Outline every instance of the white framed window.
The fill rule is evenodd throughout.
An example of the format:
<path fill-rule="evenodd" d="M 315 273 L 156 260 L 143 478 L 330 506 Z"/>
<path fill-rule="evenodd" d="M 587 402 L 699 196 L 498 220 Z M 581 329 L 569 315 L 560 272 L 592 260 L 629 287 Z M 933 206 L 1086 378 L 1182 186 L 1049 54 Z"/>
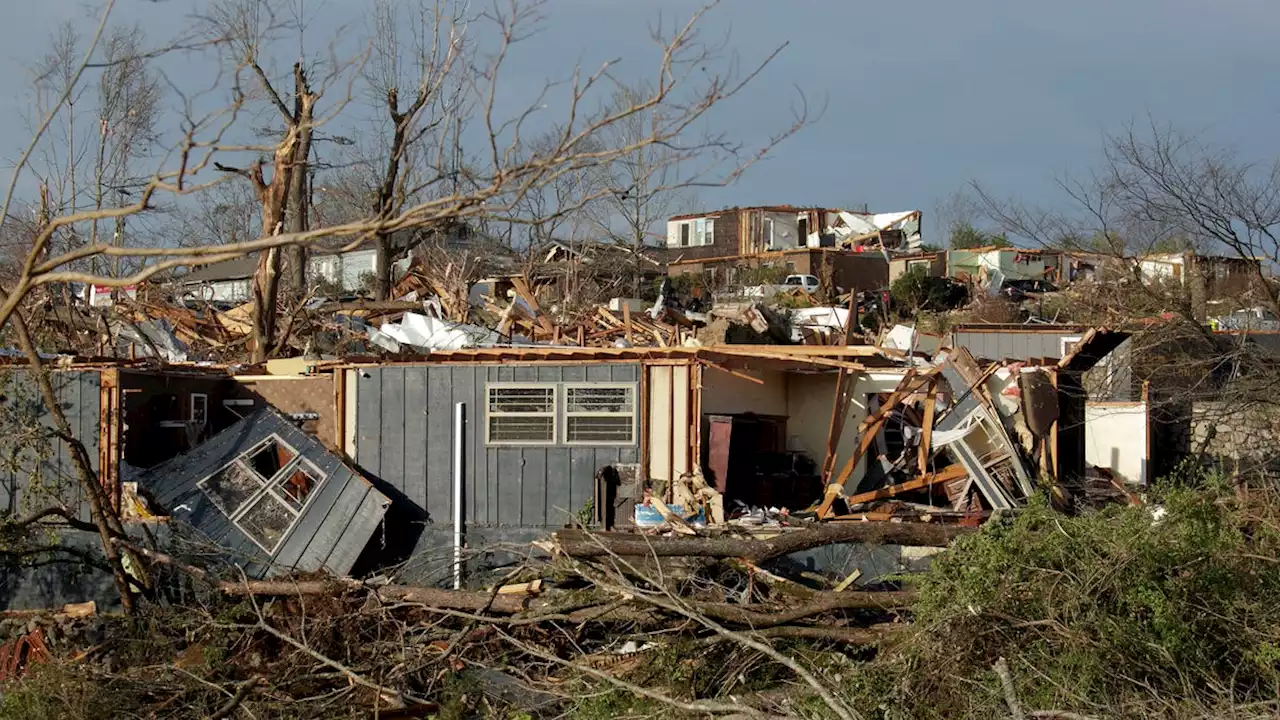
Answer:
<path fill-rule="evenodd" d="M 553 384 L 508 383 L 486 385 L 486 443 L 490 445 L 542 445 L 555 444 L 557 435 L 557 386 Z"/>
<path fill-rule="evenodd" d="M 715 218 L 708 218 L 704 220 L 705 226 L 704 244 L 709 246 L 714 244 L 714 234 Z"/>
<path fill-rule="evenodd" d="M 1069 354 L 1074 351 L 1077 345 L 1081 342 L 1083 336 L 1073 336 L 1071 337 L 1064 337 L 1060 339 L 1060 353 L 1059 358 L 1065 358 Z"/>
<path fill-rule="evenodd" d="M 268 554 L 273 554 L 296 523 L 308 501 L 325 479 L 324 474 L 276 435 L 272 435 L 200 482 L 198 486 L 209 498 L 237 527 Z"/>
<path fill-rule="evenodd" d="M 208 421 L 208 395 L 201 393 L 192 393 L 190 396 L 190 407 L 189 420 L 191 425 L 198 429 L 203 429 L 207 427 Z"/>
<path fill-rule="evenodd" d="M 636 428 L 635 384 L 614 384 L 592 383 L 568 385 L 564 388 L 565 443 L 572 445 L 631 445 L 635 443 Z"/>

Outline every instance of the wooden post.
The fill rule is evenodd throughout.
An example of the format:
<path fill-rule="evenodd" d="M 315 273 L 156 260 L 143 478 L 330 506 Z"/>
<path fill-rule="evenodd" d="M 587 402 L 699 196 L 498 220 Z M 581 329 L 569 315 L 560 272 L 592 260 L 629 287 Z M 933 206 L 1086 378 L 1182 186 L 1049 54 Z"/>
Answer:
<path fill-rule="evenodd" d="M 918 462 L 919 471 L 922 475 L 927 472 L 931 449 L 931 436 L 934 423 L 936 408 L 936 387 L 931 381 L 927 388 L 928 394 L 924 410 L 924 415 L 922 425 L 922 434 L 919 447 Z"/>

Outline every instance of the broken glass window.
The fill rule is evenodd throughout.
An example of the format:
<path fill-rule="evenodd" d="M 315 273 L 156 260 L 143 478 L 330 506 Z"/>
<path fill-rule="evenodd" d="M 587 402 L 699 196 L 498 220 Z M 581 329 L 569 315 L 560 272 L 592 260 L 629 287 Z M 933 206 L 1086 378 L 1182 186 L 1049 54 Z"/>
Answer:
<path fill-rule="evenodd" d="M 264 494 L 257 501 L 238 521 L 237 525 L 267 552 L 273 552 L 292 524 L 297 515 L 291 508 L 271 494 Z"/>
<path fill-rule="evenodd" d="M 205 492 L 222 511 L 229 516 L 234 516 L 251 497 L 261 490 L 262 486 L 259 480 L 239 462 L 232 462 L 209 478 L 204 485 Z"/>

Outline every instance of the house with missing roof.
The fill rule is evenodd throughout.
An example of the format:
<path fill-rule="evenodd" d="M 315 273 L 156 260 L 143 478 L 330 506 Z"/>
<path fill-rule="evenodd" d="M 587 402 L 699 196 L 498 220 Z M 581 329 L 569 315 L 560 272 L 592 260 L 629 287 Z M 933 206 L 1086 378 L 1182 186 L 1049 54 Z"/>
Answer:
<path fill-rule="evenodd" d="M 514 559 L 511 552 L 558 528 L 578 523 L 622 530 L 635 524 L 637 504 L 698 473 L 719 493 L 724 508 L 811 507 L 824 497 L 823 467 L 849 468 L 842 482 L 849 495 L 894 483 L 896 457 L 915 454 L 917 411 L 899 404 L 905 397 L 951 409 L 936 427 L 937 441 L 972 480 L 957 492 L 980 492 L 964 512 L 1011 506 L 1010 492 L 1029 495 L 1035 479 L 988 403 L 980 403 L 960 365 L 942 367 L 938 388 L 925 394 L 911 379 L 933 374 L 899 351 L 866 346 L 723 346 L 692 348 L 588 348 L 529 346 L 440 351 L 415 360 L 286 361 L 266 372 L 241 369 L 111 363 L 70 365 L 52 372 L 69 416 L 93 458 L 95 470 L 133 529 L 148 529 L 174 552 L 216 556 L 259 578 L 299 571 L 359 574 L 392 566 L 408 582 L 449 582 L 455 568 L 478 580 Z M 1063 360 L 1035 371 L 1054 382 L 1028 386 L 1040 408 L 1027 417 L 1045 448 L 1042 471 L 1065 482 L 1083 476 L 1085 457 L 1081 376 L 1118 343 L 1115 334 L 1087 333 Z M 46 568 L 11 568 L 0 576 L 0 602 L 9 607 L 47 606 L 90 598 L 111 605 L 111 579 L 101 573 L 72 581 Z M 73 497 L 77 491 L 69 450 L 55 442 L 53 448 L 10 447 L 26 464 L 1 479 L 8 510 L 19 515 L 40 501 L 32 477 L 61 484 Z M 18 381 L 5 402 L 22 403 L 38 420 L 42 406 L 22 394 Z"/>

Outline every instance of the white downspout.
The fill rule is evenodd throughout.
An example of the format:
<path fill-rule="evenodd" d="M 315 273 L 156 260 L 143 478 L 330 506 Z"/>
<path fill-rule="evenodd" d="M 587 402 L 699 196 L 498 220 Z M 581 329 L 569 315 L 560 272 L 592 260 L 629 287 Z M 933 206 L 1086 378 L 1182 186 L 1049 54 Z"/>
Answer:
<path fill-rule="evenodd" d="M 465 434 L 465 403 L 459 401 L 455 406 L 453 461 L 453 535 L 454 557 L 453 571 L 454 589 L 458 590 L 462 589 L 463 563 L 463 518 L 464 480 L 465 466 L 464 462 Z"/>

